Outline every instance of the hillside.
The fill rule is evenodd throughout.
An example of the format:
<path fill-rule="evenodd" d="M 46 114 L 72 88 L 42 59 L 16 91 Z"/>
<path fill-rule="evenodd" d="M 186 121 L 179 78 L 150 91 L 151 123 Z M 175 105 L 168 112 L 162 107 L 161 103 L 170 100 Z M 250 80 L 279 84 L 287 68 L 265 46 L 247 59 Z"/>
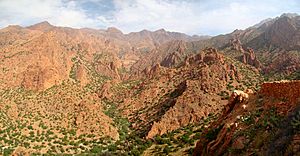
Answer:
<path fill-rule="evenodd" d="M 236 30 L 231 33 L 223 35 L 216 36 L 211 38 L 211 39 L 193 42 L 194 46 L 198 48 L 203 48 L 207 46 L 215 47 L 222 50 L 230 56 L 233 56 L 234 58 L 243 57 L 244 53 L 248 49 L 252 49 L 258 60 L 261 64 L 261 71 L 269 80 L 292 79 L 297 79 L 299 71 L 299 50 L 299 26 L 300 16 L 296 14 L 282 14 L 281 16 L 273 19 L 268 19 L 261 22 L 255 25 L 244 30 Z M 239 59 L 242 61 L 244 59 Z M 232 49 L 233 43 L 234 45 Z M 253 65 L 257 67 L 257 65 Z"/>
<path fill-rule="evenodd" d="M 278 81 L 280 82 L 263 83 L 260 90 L 254 94 L 250 95 L 249 100 L 241 103 L 235 100 L 228 102 L 227 107 L 229 109 L 224 109 L 222 115 L 205 130 L 197 144 L 193 155 L 247 155 L 251 154 L 260 155 L 299 155 L 300 151 L 299 144 L 299 92 L 299 81 Z M 246 107 L 242 107 L 244 104 Z"/>
<path fill-rule="evenodd" d="M 45 22 L 26 27 L 13 25 L 0 29 L 0 118 L 0 151 L 2 155 L 58 155 L 62 154 L 79 155 L 190 155 L 256 155 L 291 154 L 297 154 L 299 145 L 298 124 L 299 81 L 272 81 L 286 79 L 299 79 L 299 26 L 300 16 L 292 14 L 284 14 L 280 17 L 265 20 L 244 30 L 236 30 L 232 33 L 213 37 L 191 36 L 177 32 L 171 32 L 161 29 L 154 31 L 143 30 L 126 34 L 114 27 L 101 29 L 58 27 Z M 236 97 L 232 97 L 234 90 L 253 91 L 246 100 L 239 101 Z M 283 135 L 288 140 L 280 139 Z"/>

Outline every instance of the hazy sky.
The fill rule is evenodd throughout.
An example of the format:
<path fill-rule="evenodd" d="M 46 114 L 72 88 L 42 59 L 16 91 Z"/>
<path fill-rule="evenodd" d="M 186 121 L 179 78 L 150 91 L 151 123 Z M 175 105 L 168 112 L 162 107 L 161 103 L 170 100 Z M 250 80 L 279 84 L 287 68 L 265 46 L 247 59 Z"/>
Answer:
<path fill-rule="evenodd" d="M 273 18 L 287 12 L 292 13 L 300 13 L 300 0 L 72 0 L 0 0 L 0 29 L 8 25 L 15 24 L 26 26 L 43 21 L 49 21 L 52 25 L 65 26 L 77 28 L 85 27 L 96 28 L 105 28 L 113 26 L 118 28 L 125 33 L 146 29 L 151 30 L 155 30 L 163 28 L 169 31 L 174 31 L 183 32 L 189 34 L 208 35 L 212 35 L 228 33 L 236 29 L 244 29 L 257 23 L 264 19 L 272 17 Z"/>

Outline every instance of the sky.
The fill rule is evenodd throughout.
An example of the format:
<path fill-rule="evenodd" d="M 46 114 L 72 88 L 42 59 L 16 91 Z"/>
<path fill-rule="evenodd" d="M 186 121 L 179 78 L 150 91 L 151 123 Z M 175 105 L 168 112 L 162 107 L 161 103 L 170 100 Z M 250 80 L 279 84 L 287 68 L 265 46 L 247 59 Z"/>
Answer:
<path fill-rule="evenodd" d="M 236 29 L 244 29 L 258 23 L 262 20 L 279 16 L 283 13 L 296 13 L 300 14 L 300 0 L 0 0 L 0 29 L 9 25 L 14 25 L 29 26 L 43 21 L 47 21 L 53 25 L 77 28 L 81 28 L 85 27 L 99 29 L 105 29 L 108 27 L 115 27 L 119 29 L 124 33 L 135 32 L 145 29 L 154 31 L 163 28 L 170 31 L 182 32 L 191 35 L 214 35 L 230 33 Z"/>

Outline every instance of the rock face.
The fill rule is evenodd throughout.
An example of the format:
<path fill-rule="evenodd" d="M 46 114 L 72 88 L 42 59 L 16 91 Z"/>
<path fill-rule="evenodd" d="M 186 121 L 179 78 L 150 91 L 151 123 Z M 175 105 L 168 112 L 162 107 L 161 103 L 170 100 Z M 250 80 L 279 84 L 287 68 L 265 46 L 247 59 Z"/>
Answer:
<path fill-rule="evenodd" d="M 226 100 L 223 100 L 218 94 L 222 91 L 227 91 L 227 86 L 230 80 L 238 84 L 237 80 L 244 76 L 238 71 L 236 66 L 231 63 L 225 61 L 227 58 L 216 49 L 212 48 L 207 48 L 194 55 L 187 57 L 184 64 L 175 68 L 167 68 L 162 66 L 156 65 L 151 69 L 144 70 L 149 76 L 149 78 L 136 88 L 133 89 L 131 94 L 124 101 L 121 108 L 126 116 L 130 116 L 129 119 L 137 130 L 146 133 L 146 138 L 152 138 L 157 135 L 161 135 L 189 124 L 190 123 L 196 123 L 208 116 L 212 112 L 218 113 L 224 105 Z M 249 71 L 251 74 L 253 71 Z"/>
<path fill-rule="evenodd" d="M 203 50 L 206 52 L 207 52 L 207 54 L 203 56 L 203 53 L 202 56 L 203 62 L 207 63 L 208 64 L 215 62 L 225 63 L 224 62 L 224 56 L 219 53 L 218 54 L 218 50 L 214 48 L 207 48 Z"/>
<path fill-rule="evenodd" d="M 246 52 L 245 50 L 242 57 L 242 61 L 243 63 L 251 65 L 259 69 L 260 67 L 261 69 L 261 64 L 259 60 L 257 59 L 255 54 L 253 50 L 254 49 L 248 48 Z"/>
<path fill-rule="evenodd" d="M 239 60 L 244 63 L 247 64 L 251 65 L 257 68 L 258 69 L 260 69 L 262 66 L 259 60 L 258 60 L 254 51 L 252 48 L 248 48 L 245 50 L 242 45 L 241 41 L 237 38 L 233 38 L 235 39 L 230 40 L 230 44 L 228 45 L 232 48 L 231 49 L 239 52 L 242 53 L 242 56 L 239 57 Z"/>
<path fill-rule="evenodd" d="M 75 70 L 77 71 L 73 71 L 76 73 L 76 80 L 78 80 L 82 86 L 86 85 L 90 82 L 88 74 L 88 69 L 85 69 L 87 68 L 83 65 L 78 65 L 77 69 Z"/>
<path fill-rule="evenodd" d="M 162 44 L 156 48 L 150 51 L 147 55 L 143 57 L 133 65 L 131 69 L 133 73 L 140 73 L 147 68 L 154 66 L 155 64 L 159 64 L 162 66 L 170 68 L 175 68 L 181 66 L 187 58 L 188 56 L 192 55 L 194 51 L 190 49 L 192 44 L 188 42 L 181 40 L 175 40 Z"/>
<path fill-rule="evenodd" d="M 243 52 L 244 50 L 242 46 L 242 44 L 240 40 L 236 38 L 235 38 L 231 40 L 230 39 L 230 44 L 233 50 L 235 50 Z"/>
<path fill-rule="evenodd" d="M 299 91 L 300 81 L 280 81 L 276 82 L 263 83 L 259 92 L 250 95 L 249 101 L 241 103 L 238 99 L 230 99 L 224 109 L 223 112 L 216 121 L 212 123 L 210 127 L 202 133 L 201 139 L 197 143 L 193 156 L 208 155 L 217 155 L 232 154 L 228 149 L 242 150 L 246 152 L 240 154 L 246 155 L 255 150 L 257 152 L 264 155 L 268 155 L 275 151 L 273 148 L 275 143 L 271 142 L 272 145 L 264 144 L 257 145 L 257 140 L 267 142 L 269 134 L 267 133 L 276 132 L 277 137 L 291 137 L 296 139 L 291 139 L 289 145 L 290 143 L 291 150 L 285 150 L 275 149 L 279 152 L 283 153 L 297 152 L 298 145 L 295 145 L 297 141 L 297 137 L 296 133 L 289 132 L 288 136 L 284 136 L 283 132 L 279 133 L 277 131 L 287 131 L 285 130 L 293 131 L 289 122 L 292 119 L 282 120 L 278 124 L 284 124 L 286 127 L 274 126 L 268 126 L 255 129 L 255 133 L 263 133 L 257 137 L 253 136 L 253 138 L 243 135 L 238 135 L 237 131 L 242 132 L 242 133 L 253 127 L 258 126 L 264 122 L 270 115 L 270 109 L 272 108 L 276 110 L 275 114 L 279 114 L 282 116 L 287 116 L 296 110 L 297 104 L 299 103 L 300 89 Z M 247 118 L 247 114 L 251 114 L 258 111 L 263 115 L 256 116 L 251 124 L 244 123 L 245 117 Z M 280 141 L 279 142 L 283 143 L 282 140 L 278 139 L 274 142 Z M 257 101 L 261 101 L 261 104 L 257 104 Z M 245 147 L 246 143 L 248 145 L 246 150 Z M 215 133 L 213 138 L 211 133 Z M 272 112 L 274 118 L 274 112 Z"/>
<path fill-rule="evenodd" d="M 111 96 L 111 91 L 110 91 L 112 84 L 111 86 L 111 82 L 105 82 L 107 83 L 103 84 L 102 88 L 98 91 L 98 96 L 102 99 L 110 99 L 112 95 Z"/>
<path fill-rule="evenodd" d="M 279 99 L 279 98 L 283 98 L 288 100 L 288 102 L 294 103 L 298 102 L 300 95 L 300 90 L 299 85 L 300 87 L 300 81 L 294 80 L 296 81 L 291 81 L 281 80 L 283 81 L 267 82 L 262 84 L 260 93 L 263 95 L 270 97 L 273 97 Z"/>
<path fill-rule="evenodd" d="M 174 52 L 172 53 L 162 60 L 161 65 L 165 67 L 174 67 L 174 66 L 179 64 L 180 63 L 181 63 L 183 58 L 181 58 L 181 54 L 177 52 Z"/>
<path fill-rule="evenodd" d="M 300 69 L 300 62 L 298 54 L 294 52 L 289 52 L 282 50 L 280 50 L 276 52 L 275 53 L 276 56 L 271 60 L 269 60 L 270 62 L 270 64 L 262 70 L 265 74 L 274 73 L 274 72 L 278 74 L 289 75 L 294 74 L 298 75 L 297 74 Z M 300 79 L 296 77 L 295 79 Z"/>
<path fill-rule="evenodd" d="M 24 72 L 24 76 L 22 84 L 22 87 L 24 87 L 28 89 L 38 90 L 43 88 L 44 79 L 43 78 L 43 74 L 41 68 L 42 67 L 36 66 L 28 66 L 26 72 Z"/>
<path fill-rule="evenodd" d="M 41 68 L 43 67 L 36 65 L 37 66 L 31 65 L 29 65 L 26 70 L 26 71 L 23 72 L 23 79 L 20 85 L 26 89 L 34 90 L 36 91 L 45 89 L 49 88 L 54 85 L 59 84 L 61 81 L 58 71 L 54 68 L 49 67 L 44 69 Z"/>
<path fill-rule="evenodd" d="M 279 19 L 274 22 L 274 23 L 266 33 L 264 35 L 266 36 L 264 36 L 269 44 L 274 45 L 276 45 L 282 48 L 289 50 L 299 49 L 300 47 L 299 42 L 298 42 L 300 38 L 299 29 L 299 25 L 298 20 L 299 22 L 300 18 L 299 16 L 291 17 L 285 16 L 281 16 Z"/>
<path fill-rule="evenodd" d="M 300 81 L 288 81 L 282 80 L 284 81 L 279 81 L 263 83 L 260 90 L 259 94 L 277 99 L 284 99 L 285 102 L 283 103 L 279 103 L 278 105 L 274 105 L 279 108 L 281 109 L 279 110 L 285 114 L 288 112 L 289 112 L 294 109 L 295 109 L 296 103 L 300 102 Z"/>

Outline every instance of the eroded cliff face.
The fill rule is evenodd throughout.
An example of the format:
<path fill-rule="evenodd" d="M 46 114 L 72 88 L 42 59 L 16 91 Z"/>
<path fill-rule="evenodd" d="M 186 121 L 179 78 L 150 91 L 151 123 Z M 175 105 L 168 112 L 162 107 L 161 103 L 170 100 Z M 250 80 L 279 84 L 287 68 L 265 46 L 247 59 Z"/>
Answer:
<path fill-rule="evenodd" d="M 267 82 L 262 84 L 261 89 L 259 93 L 260 95 L 265 96 L 271 98 L 277 99 L 281 99 L 281 101 L 280 102 L 270 103 L 268 105 L 270 108 L 273 105 L 278 108 L 282 113 L 286 114 L 286 113 L 291 111 L 291 110 L 295 109 L 296 105 L 300 100 L 300 81 L 294 80 L 296 81 L 291 81 L 281 80 L 283 81 Z"/>
<path fill-rule="evenodd" d="M 261 62 L 258 59 L 253 49 L 248 47 L 246 49 L 244 46 L 238 38 L 237 37 L 230 40 L 229 45 L 230 49 L 228 53 L 230 54 L 228 55 L 233 55 L 230 53 L 236 53 L 237 56 L 232 56 L 235 57 L 242 62 L 246 64 L 252 65 L 253 66 L 258 69 L 260 69 L 262 66 Z"/>
<path fill-rule="evenodd" d="M 277 82 L 266 82 L 261 85 L 261 90 L 254 94 L 250 94 L 249 99 L 243 102 L 240 102 L 234 99 L 233 100 L 229 100 L 222 113 L 216 121 L 210 125 L 208 129 L 204 131 L 194 150 L 194 156 L 207 155 L 221 155 L 225 154 L 234 155 L 234 151 L 240 151 L 240 154 L 247 155 L 255 151 L 257 154 L 268 155 L 277 151 L 283 154 L 299 154 L 298 148 L 299 148 L 298 134 L 296 130 L 292 125 L 291 115 L 294 116 L 298 113 L 294 111 L 299 104 L 300 90 L 300 81 L 279 81 Z M 285 141 L 278 139 L 283 137 L 291 138 Z M 274 149 L 275 143 L 278 149 Z M 289 130 L 288 135 L 285 131 Z M 290 148 L 282 148 L 287 146 Z"/>
<path fill-rule="evenodd" d="M 242 57 L 242 61 L 243 63 L 251 65 L 259 69 L 262 67 L 262 66 L 259 60 L 257 59 L 256 54 L 255 54 L 253 49 L 249 48 L 245 51 L 244 52 Z"/>
<path fill-rule="evenodd" d="M 149 69 L 144 71 L 148 79 L 144 81 L 131 90 L 125 99 L 120 108 L 133 124 L 133 127 L 145 137 L 151 139 L 157 135 L 162 135 L 192 123 L 196 123 L 207 117 L 212 112 L 216 113 L 220 112 L 226 102 L 224 98 L 229 91 L 231 86 L 244 87 L 244 82 L 240 83 L 238 81 L 242 80 L 246 75 L 238 70 L 241 64 L 236 64 L 228 58 L 223 55 L 215 48 L 207 48 L 198 53 L 188 57 L 182 65 L 176 68 L 168 68 L 161 66 L 158 64 Z M 245 70 L 252 74 L 256 75 L 251 66 L 246 66 Z M 249 76 L 246 80 L 248 81 Z"/>
<path fill-rule="evenodd" d="M 270 97 L 273 97 L 278 99 L 282 98 L 292 103 L 298 102 L 298 101 L 300 97 L 300 81 L 298 80 L 293 81 L 281 80 L 283 81 L 267 82 L 262 84 L 260 93 L 263 95 Z"/>

